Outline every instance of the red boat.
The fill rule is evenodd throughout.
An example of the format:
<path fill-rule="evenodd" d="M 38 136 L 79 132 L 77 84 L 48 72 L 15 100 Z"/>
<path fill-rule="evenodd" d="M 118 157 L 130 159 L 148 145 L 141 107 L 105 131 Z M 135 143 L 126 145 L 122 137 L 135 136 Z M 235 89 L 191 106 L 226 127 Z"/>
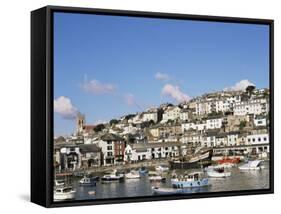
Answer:
<path fill-rule="evenodd" d="M 226 163 L 238 164 L 240 162 L 240 158 L 238 157 L 231 157 L 233 158 L 228 157 L 224 157 L 223 159 L 215 161 L 219 164 L 228 164 Z"/>

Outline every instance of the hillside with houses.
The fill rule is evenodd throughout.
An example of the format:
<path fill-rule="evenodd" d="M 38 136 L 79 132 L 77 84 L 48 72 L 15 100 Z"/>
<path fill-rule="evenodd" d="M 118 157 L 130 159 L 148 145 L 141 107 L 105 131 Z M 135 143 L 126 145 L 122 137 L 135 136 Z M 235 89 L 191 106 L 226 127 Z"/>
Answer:
<path fill-rule="evenodd" d="M 147 109 L 146 111 L 125 115 L 119 118 L 113 118 L 109 122 L 95 125 L 86 123 L 86 116 L 81 114 L 77 115 L 75 132 L 70 136 L 62 136 L 54 138 L 54 159 L 55 167 L 60 171 L 95 168 L 94 167 L 119 165 L 142 162 L 152 160 L 186 158 L 198 148 L 212 148 L 214 156 L 225 155 L 269 155 L 269 113 L 270 109 L 269 96 L 269 89 L 257 89 L 253 86 L 249 86 L 243 91 L 222 91 L 211 93 L 207 93 L 177 105 L 169 103 L 164 103 L 157 107 Z"/>

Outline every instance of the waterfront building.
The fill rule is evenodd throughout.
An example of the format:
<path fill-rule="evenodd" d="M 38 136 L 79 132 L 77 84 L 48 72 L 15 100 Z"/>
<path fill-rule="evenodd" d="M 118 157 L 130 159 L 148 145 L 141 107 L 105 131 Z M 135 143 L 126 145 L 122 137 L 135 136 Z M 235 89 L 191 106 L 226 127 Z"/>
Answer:
<path fill-rule="evenodd" d="M 181 143 L 179 142 L 166 142 L 162 143 L 149 143 L 129 144 L 126 146 L 125 153 L 125 161 L 130 162 L 134 162 L 143 160 L 158 159 L 163 158 L 178 157 L 180 154 L 180 149 Z"/>
<path fill-rule="evenodd" d="M 102 135 L 98 141 L 98 145 L 101 149 L 103 157 L 102 156 L 103 161 L 102 165 L 106 165 L 104 166 L 111 165 L 115 165 L 113 164 L 123 162 L 124 158 L 125 143 L 124 139 L 117 135 L 110 133 L 106 133 Z"/>

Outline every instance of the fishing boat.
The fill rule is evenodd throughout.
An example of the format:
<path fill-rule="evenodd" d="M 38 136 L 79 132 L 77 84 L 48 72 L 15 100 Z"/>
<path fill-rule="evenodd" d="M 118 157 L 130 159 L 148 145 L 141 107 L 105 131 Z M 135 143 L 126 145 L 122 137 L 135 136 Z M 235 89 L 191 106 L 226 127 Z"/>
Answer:
<path fill-rule="evenodd" d="M 139 174 L 142 175 L 144 175 L 148 173 L 148 169 L 145 167 L 141 167 L 139 170 Z"/>
<path fill-rule="evenodd" d="M 95 186 L 96 184 L 96 179 L 94 178 L 89 177 L 85 176 L 79 181 L 79 184 L 82 186 Z"/>
<path fill-rule="evenodd" d="M 140 176 L 139 172 L 135 171 L 131 170 L 133 171 L 129 171 L 131 172 L 125 174 L 125 178 L 128 179 L 136 179 L 140 178 Z"/>
<path fill-rule="evenodd" d="M 169 171 L 169 167 L 164 165 L 158 165 L 160 166 L 156 166 L 155 169 L 157 171 L 164 172 Z"/>
<path fill-rule="evenodd" d="M 203 168 L 208 166 L 211 165 L 211 161 L 213 153 L 213 150 L 210 148 L 198 148 L 194 153 L 188 160 L 174 160 L 169 162 L 172 169 L 188 169 L 199 168 Z"/>
<path fill-rule="evenodd" d="M 163 182 L 167 179 L 166 178 L 161 176 L 158 172 L 154 171 L 149 171 L 148 176 L 150 181 L 154 181 Z"/>
<path fill-rule="evenodd" d="M 166 188 L 153 186 L 152 189 L 153 193 L 158 194 L 162 194 L 160 195 L 167 194 L 179 194 L 183 192 L 182 189 L 170 188 Z"/>
<path fill-rule="evenodd" d="M 238 167 L 240 170 L 260 170 L 264 167 L 262 166 L 261 165 L 262 161 L 260 160 L 255 160 L 253 161 L 249 161 L 246 163 Z"/>
<path fill-rule="evenodd" d="M 175 176 L 171 179 L 171 183 L 174 188 L 188 188 L 199 187 L 208 186 L 209 184 L 208 178 L 203 177 L 203 173 L 201 172 L 192 172 L 194 173 L 187 174 L 179 177 Z"/>
<path fill-rule="evenodd" d="M 69 200 L 73 199 L 75 198 L 75 194 L 76 192 L 73 188 L 69 186 L 70 187 L 59 187 L 54 190 L 54 201 Z"/>
<path fill-rule="evenodd" d="M 116 182 L 120 181 L 124 179 L 124 175 L 122 174 L 117 174 L 117 170 L 114 170 L 114 171 L 108 174 L 106 174 L 102 177 L 101 178 L 102 183 L 115 182 Z"/>
<path fill-rule="evenodd" d="M 218 178 L 225 178 L 231 176 L 231 172 L 226 172 L 224 168 L 212 168 L 214 169 L 207 170 L 207 174 L 209 177 Z"/>

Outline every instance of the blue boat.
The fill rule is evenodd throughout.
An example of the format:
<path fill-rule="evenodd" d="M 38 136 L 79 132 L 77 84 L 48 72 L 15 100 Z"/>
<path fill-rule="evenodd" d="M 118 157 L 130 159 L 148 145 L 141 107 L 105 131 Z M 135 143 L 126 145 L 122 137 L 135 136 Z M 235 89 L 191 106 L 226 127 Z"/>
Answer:
<path fill-rule="evenodd" d="M 145 167 L 141 167 L 139 170 L 139 174 L 142 175 L 144 175 L 148 173 L 148 169 Z"/>
<path fill-rule="evenodd" d="M 201 172 L 195 172 L 182 176 L 178 177 L 174 177 L 171 179 L 171 183 L 174 188 L 186 188 L 201 187 L 208 186 L 209 184 L 208 178 L 202 177 L 203 173 Z"/>

